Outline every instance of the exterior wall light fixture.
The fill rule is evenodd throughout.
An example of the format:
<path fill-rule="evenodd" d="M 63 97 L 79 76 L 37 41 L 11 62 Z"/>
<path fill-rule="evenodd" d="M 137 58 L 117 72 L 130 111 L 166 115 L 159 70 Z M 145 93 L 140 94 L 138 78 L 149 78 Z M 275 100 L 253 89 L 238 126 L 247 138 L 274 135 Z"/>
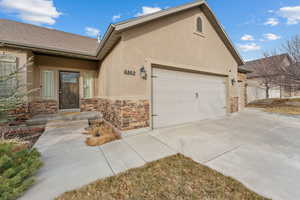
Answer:
<path fill-rule="evenodd" d="M 235 79 L 231 79 L 232 87 L 236 82 L 236 80 Z"/>
<path fill-rule="evenodd" d="M 143 65 L 140 69 L 140 77 L 145 80 L 147 80 L 147 73 Z"/>

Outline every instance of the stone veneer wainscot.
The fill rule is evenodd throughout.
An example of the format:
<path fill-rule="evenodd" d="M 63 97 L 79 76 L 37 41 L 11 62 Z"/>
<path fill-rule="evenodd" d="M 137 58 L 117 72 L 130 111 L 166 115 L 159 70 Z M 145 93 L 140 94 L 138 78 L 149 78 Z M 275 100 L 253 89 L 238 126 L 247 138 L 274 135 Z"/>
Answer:
<path fill-rule="evenodd" d="M 30 101 L 29 107 L 30 113 L 34 114 L 32 115 L 41 114 L 53 114 L 57 113 L 59 109 L 58 105 L 58 101 L 54 100 L 36 100 L 31 102 Z"/>
<path fill-rule="evenodd" d="M 92 99 L 81 99 L 80 107 L 82 111 L 100 111 L 103 115 L 104 119 L 120 130 L 124 131 L 133 129 L 149 127 L 149 100 L 117 100 L 101 98 L 94 98 Z"/>

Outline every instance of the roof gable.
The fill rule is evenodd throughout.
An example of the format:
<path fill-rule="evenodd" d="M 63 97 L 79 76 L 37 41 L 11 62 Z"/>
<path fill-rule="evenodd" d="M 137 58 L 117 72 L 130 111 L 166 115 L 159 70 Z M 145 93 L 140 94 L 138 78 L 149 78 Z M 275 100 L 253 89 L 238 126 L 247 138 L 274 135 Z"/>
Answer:
<path fill-rule="evenodd" d="M 144 24 L 173 14 L 191 9 L 197 7 L 201 7 L 204 13 L 207 17 L 222 40 L 228 49 L 239 65 L 243 65 L 244 61 L 243 60 L 226 33 L 222 26 L 218 21 L 216 17 L 205 1 L 199 0 L 198 1 L 191 3 L 168 9 L 151 14 L 136 18 L 128 20 L 115 24 L 111 24 L 107 30 L 103 39 L 100 44 L 98 51 L 97 57 L 101 60 L 105 57 L 114 46 L 116 42 L 120 39 L 122 32 L 137 26 L 143 25 Z"/>
<path fill-rule="evenodd" d="M 41 27 L 33 25 L 21 23 L 9 20 L 0 20 L 0 44 L 7 46 L 9 46 L 34 50 L 38 52 L 69 56 L 74 57 L 78 57 L 96 60 L 103 60 L 103 59 L 120 39 L 122 31 L 141 25 L 148 22 L 160 19 L 160 18 L 197 7 L 201 7 L 204 13 L 207 17 L 228 49 L 239 65 L 243 65 L 244 63 L 241 57 L 212 11 L 204 0 L 197 0 L 197 1 L 151 14 L 128 20 L 115 24 L 111 24 L 108 28 L 103 39 L 99 44 L 96 39 L 91 38 L 78 35 Z"/>

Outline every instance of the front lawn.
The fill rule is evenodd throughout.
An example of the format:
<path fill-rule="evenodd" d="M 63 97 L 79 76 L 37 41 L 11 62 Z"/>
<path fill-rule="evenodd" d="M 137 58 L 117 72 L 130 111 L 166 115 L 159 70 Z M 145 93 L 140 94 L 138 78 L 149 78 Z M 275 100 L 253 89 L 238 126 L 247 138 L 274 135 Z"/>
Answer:
<path fill-rule="evenodd" d="M 227 177 L 209 168 L 195 162 L 179 154 L 177 155 L 166 158 L 147 164 L 140 168 L 132 169 L 118 175 L 94 182 L 77 190 L 68 192 L 55 199 L 58 200 L 116 200 L 162 200 L 188 200 L 197 199 L 236 200 L 258 200 L 267 199 L 253 192 L 237 181 L 229 177 Z"/>
<path fill-rule="evenodd" d="M 252 102 L 247 106 L 249 107 L 262 108 L 265 110 L 263 111 L 269 112 L 282 114 L 295 115 L 300 115 L 300 98 L 296 98 L 292 99 L 267 99 L 259 100 Z"/>

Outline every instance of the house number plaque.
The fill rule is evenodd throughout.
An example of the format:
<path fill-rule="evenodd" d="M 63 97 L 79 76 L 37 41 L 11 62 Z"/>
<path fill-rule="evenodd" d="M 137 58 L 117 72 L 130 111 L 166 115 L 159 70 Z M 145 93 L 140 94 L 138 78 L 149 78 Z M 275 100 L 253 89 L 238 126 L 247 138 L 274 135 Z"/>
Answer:
<path fill-rule="evenodd" d="M 128 69 L 124 70 L 124 74 L 126 75 L 135 76 L 136 75 L 136 71 L 134 70 L 126 70 Z"/>

